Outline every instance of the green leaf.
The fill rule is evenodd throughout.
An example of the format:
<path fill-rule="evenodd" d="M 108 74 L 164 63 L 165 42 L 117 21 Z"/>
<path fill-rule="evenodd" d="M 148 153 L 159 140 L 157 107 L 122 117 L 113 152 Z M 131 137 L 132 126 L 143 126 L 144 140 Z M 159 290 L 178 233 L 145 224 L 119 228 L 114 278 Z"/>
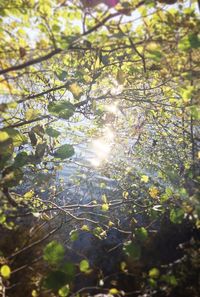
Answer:
<path fill-rule="evenodd" d="M 37 144 L 37 138 L 34 132 L 32 130 L 28 132 L 29 137 L 31 141 L 31 145 L 34 146 Z"/>
<path fill-rule="evenodd" d="M 46 128 L 46 131 L 45 131 L 47 135 L 51 136 L 49 137 L 57 138 L 60 134 L 60 132 L 51 127 Z"/>
<path fill-rule="evenodd" d="M 25 152 L 20 152 L 20 154 L 19 152 L 15 158 L 15 160 L 13 166 L 17 168 L 18 167 L 22 167 L 28 163 L 29 161 L 29 157 L 27 153 Z"/>
<path fill-rule="evenodd" d="M 200 120 L 200 106 L 198 105 L 194 105 L 190 106 L 190 108 L 191 116 L 196 120 Z"/>
<path fill-rule="evenodd" d="M 159 277 L 160 273 L 159 269 L 155 268 L 152 268 L 149 272 L 149 277 L 155 279 Z"/>
<path fill-rule="evenodd" d="M 35 126 L 31 129 L 34 133 L 35 133 L 42 138 L 43 138 L 45 132 L 43 127 L 41 125 L 37 125 Z"/>
<path fill-rule="evenodd" d="M 62 297 L 64 297 L 68 296 L 70 291 L 69 286 L 70 285 L 66 285 L 64 286 L 58 290 L 58 295 Z"/>
<path fill-rule="evenodd" d="M 57 270 L 58 271 L 53 271 L 49 273 L 47 277 L 45 278 L 44 283 L 43 282 L 45 288 L 49 289 L 58 290 L 62 287 L 67 283 L 67 277 L 65 273 Z"/>
<path fill-rule="evenodd" d="M 176 277 L 173 275 L 162 275 L 161 279 L 167 283 L 172 286 L 176 286 L 178 283 Z"/>
<path fill-rule="evenodd" d="M 175 224 L 179 224 L 183 221 L 184 215 L 184 210 L 182 209 L 172 209 L 170 212 L 170 218 L 171 222 Z"/>
<path fill-rule="evenodd" d="M 153 288 L 155 288 L 157 285 L 157 281 L 155 279 L 151 278 L 147 281 L 149 281 L 149 285 Z"/>
<path fill-rule="evenodd" d="M 198 35 L 194 33 L 195 34 L 189 34 L 188 38 L 191 48 L 194 48 L 195 49 L 200 47 L 200 39 Z"/>
<path fill-rule="evenodd" d="M 76 268 L 75 270 L 75 266 L 72 262 L 69 262 L 65 263 L 62 267 L 62 271 L 65 272 L 66 276 L 67 274 L 68 281 L 71 281 L 75 276 Z"/>
<path fill-rule="evenodd" d="M 5 265 L 1 266 L 0 272 L 3 278 L 8 279 L 9 278 L 11 274 L 11 270 L 9 266 L 8 265 Z"/>
<path fill-rule="evenodd" d="M 75 109 L 74 105 L 68 101 L 61 100 L 59 101 L 51 102 L 48 106 L 48 111 L 53 115 L 57 117 L 65 119 L 69 119 L 74 113 Z"/>
<path fill-rule="evenodd" d="M 19 184 L 19 183 L 22 179 L 23 177 L 23 173 L 21 169 L 17 168 L 13 167 L 15 166 L 11 166 L 9 167 L 8 167 L 4 170 L 2 176 L 3 174 L 3 184 L 9 187 L 15 186 Z"/>
<path fill-rule="evenodd" d="M 69 158 L 74 155 L 75 152 L 73 146 L 69 144 L 64 144 L 55 151 L 54 156 L 57 158 L 64 159 Z"/>
<path fill-rule="evenodd" d="M 86 273 L 87 273 L 90 267 L 89 264 L 90 263 L 86 260 L 82 260 L 79 265 L 80 271 Z"/>
<path fill-rule="evenodd" d="M 63 259 L 64 255 L 64 247 L 59 243 L 55 241 L 51 241 L 53 242 L 48 243 L 46 247 L 44 249 L 44 253 L 43 257 L 48 263 L 52 265 L 56 265 L 60 263 Z"/>
<path fill-rule="evenodd" d="M 56 73 L 57 76 L 60 81 L 65 81 L 67 74 L 67 72 L 63 70 L 64 71 L 62 71 L 58 73 Z"/>
<path fill-rule="evenodd" d="M 78 239 L 78 235 L 79 235 L 77 230 L 72 230 L 70 233 L 70 237 L 71 241 L 74 241 Z"/>
<path fill-rule="evenodd" d="M 60 288 L 58 292 L 59 296 L 64 297 L 68 296 L 70 291 L 69 285 L 68 284 L 66 285 L 61 288 Z"/>
<path fill-rule="evenodd" d="M 161 60 L 163 55 L 161 51 L 155 50 L 153 51 L 149 51 L 149 52 L 148 56 L 153 60 L 157 62 L 161 62 L 159 61 Z"/>
<path fill-rule="evenodd" d="M 0 224 L 4 224 L 6 222 L 6 218 L 5 214 L 1 213 L 0 214 Z"/>
<path fill-rule="evenodd" d="M 102 234 L 105 234 L 105 232 L 103 228 L 99 226 L 97 226 L 97 227 L 93 229 L 93 233 L 96 237 L 101 238 L 102 238 Z"/>
<path fill-rule="evenodd" d="M 200 40 L 199 36 L 195 33 L 191 33 L 184 37 L 179 41 L 178 48 L 183 51 L 186 51 L 190 49 L 191 48 L 192 48 L 196 49 L 200 47 Z"/>
<path fill-rule="evenodd" d="M 138 240 L 139 239 L 141 241 L 145 241 L 148 237 L 148 233 L 146 229 L 143 227 L 136 229 L 135 234 Z"/>
<path fill-rule="evenodd" d="M 0 169 L 3 169 L 6 164 L 12 156 L 13 152 L 14 152 L 14 148 L 12 144 L 12 140 L 10 139 L 8 139 L 8 140 L 2 143 L 0 143 Z"/>
<path fill-rule="evenodd" d="M 132 243 L 131 241 L 127 241 L 129 242 L 124 243 L 123 251 L 124 249 L 124 251 L 127 255 L 135 260 L 139 260 L 141 256 L 141 249 L 139 245 L 135 243 Z"/>
<path fill-rule="evenodd" d="M 47 147 L 46 143 L 39 143 L 36 147 L 35 154 L 36 158 L 37 158 L 41 159 L 44 155 Z"/>

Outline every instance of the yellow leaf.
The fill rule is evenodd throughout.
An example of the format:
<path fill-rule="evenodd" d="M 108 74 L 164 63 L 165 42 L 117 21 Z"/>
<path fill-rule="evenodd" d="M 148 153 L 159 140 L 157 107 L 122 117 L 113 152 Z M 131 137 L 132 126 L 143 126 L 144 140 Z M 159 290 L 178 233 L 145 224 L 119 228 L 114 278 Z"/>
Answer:
<path fill-rule="evenodd" d="M 6 93 L 7 95 L 8 91 L 11 91 L 12 89 L 11 85 L 5 80 L 0 83 L 2 93 L 5 94 Z"/>
<path fill-rule="evenodd" d="M 102 205 L 102 209 L 103 211 L 107 211 L 109 209 L 109 205 L 105 203 L 103 204 Z"/>
<path fill-rule="evenodd" d="M 97 58 L 94 65 L 94 69 L 98 69 L 100 66 L 100 62 L 101 64 L 99 57 L 97 57 Z"/>
<path fill-rule="evenodd" d="M 88 226 L 87 225 L 83 225 L 81 228 L 81 230 L 85 231 L 89 231 L 90 230 Z"/>
<path fill-rule="evenodd" d="M 110 294 L 115 295 L 120 293 L 118 289 L 114 288 L 111 288 L 109 291 Z"/>
<path fill-rule="evenodd" d="M 102 198 L 102 200 L 106 205 L 107 203 L 107 197 L 104 193 L 101 198 Z"/>
<path fill-rule="evenodd" d="M 120 267 L 123 272 L 127 272 L 127 266 L 126 262 L 123 261 L 120 263 Z"/>
<path fill-rule="evenodd" d="M 108 224 L 109 227 L 111 227 L 115 224 L 111 221 L 109 221 Z"/>
<path fill-rule="evenodd" d="M 147 183 L 149 181 L 149 177 L 145 175 L 142 175 L 141 177 L 141 181 Z"/>
<path fill-rule="evenodd" d="M 3 142 L 9 139 L 9 136 L 7 132 L 1 131 L 0 132 L 0 142 Z"/>
<path fill-rule="evenodd" d="M 90 83 L 92 81 L 92 77 L 88 75 L 84 75 L 83 77 L 86 83 Z"/>
<path fill-rule="evenodd" d="M 129 193 L 126 191 L 125 190 L 122 194 L 123 198 L 126 199 L 128 198 Z"/>
<path fill-rule="evenodd" d="M 9 278 L 11 274 L 11 270 L 9 266 L 7 265 L 3 265 L 1 268 L 0 272 L 2 276 L 3 277 L 7 279 Z"/>
<path fill-rule="evenodd" d="M 35 191 L 31 190 L 29 191 L 24 194 L 24 198 L 29 199 L 30 199 L 34 196 L 34 192 Z"/>
<path fill-rule="evenodd" d="M 158 198 L 159 192 L 159 190 L 155 187 L 154 186 L 150 188 L 149 191 L 149 195 L 154 199 Z"/>
<path fill-rule="evenodd" d="M 15 109 L 17 106 L 18 105 L 17 102 L 10 102 L 9 104 L 8 102 L 8 107 L 11 109 Z"/>
<path fill-rule="evenodd" d="M 151 42 L 147 45 L 146 49 L 149 51 L 154 51 L 159 49 L 160 48 L 158 44 L 155 42 Z"/>
<path fill-rule="evenodd" d="M 200 229 L 200 220 L 198 220 L 197 219 L 196 224 L 197 229 Z"/>
<path fill-rule="evenodd" d="M 25 116 L 26 120 L 29 120 L 27 121 L 32 120 L 36 118 L 37 118 L 38 115 L 40 115 L 40 111 L 38 110 L 33 109 L 29 109 L 25 112 Z"/>
<path fill-rule="evenodd" d="M 32 290 L 32 297 L 38 297 L 38 294 L 36 290 Z"/>
<path fill-rule="evenodd" d="M 152 268 L 149 272 L 149 277 L 154 278 L 158 278 L 160 274 L 159 270 L 156 268 Z"/>
<path fill-rule="evenodd" d="M 70 85 L 69 88 L 69 89 L 73 95 L 76 99 L 79 99 L 81 95 L 83 92 L 82 88 L 76 83 L 74 83 Z"/>
<path fill-rule="evenodd" d="M 48 221 L 52 218 L 45 213 L 42 213 L 40 217 L 41 219 L 45 221 Z"/>
<path fill-rule="evenodd" d="M 82 260 L 79 265 L 80 271 L 83 272 L 88 272 L 90 267 L 89 262 L 86 260 Z"/>

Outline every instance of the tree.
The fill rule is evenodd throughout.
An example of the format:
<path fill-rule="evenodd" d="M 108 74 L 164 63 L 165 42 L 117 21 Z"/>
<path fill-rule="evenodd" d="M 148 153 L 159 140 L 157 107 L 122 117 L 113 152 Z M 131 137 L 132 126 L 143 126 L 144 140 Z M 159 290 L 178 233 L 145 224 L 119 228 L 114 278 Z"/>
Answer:
<path fill-rule="evenodd" d="M 29 264 L 20 259 L 34 248 L 41 255 L 45 241 L 65 228 L 65 221 L 75 224 L 68 229 L 80 229 L 93 232 L 97 238 L 102 239 L 111 227 L 124 231 L 119 219 L 124 215 L 129 220 L 127 233 L 135 236 L 124 239 L 123 250 L 134 261 L 139 261 L 148 239 L 152 240 L 148 230 L 155 221 L 159 222 L 167 217 L 176 227 L 188 220 L 195 228 L 199 227 L 198 185 L 199 181 L 199 104 L 198 100 L 200 40 L 199 31 L 200 22 L 196 2 L 186 4 L 179 1 L 74 1 L 44 0 L 14 1 L 10 0 L 0 3 L 1 41 L 0 48 L 1 68 L 0 73 L 1 95 L 0 99 L 1 125 L 0 133 L 1 207 L 0 220 L 3 232 L 18 235 L 22 227 L 22 218 L 26 217 L 28 226 L 22 237 L 9 251 L 5 251 L 6 242 L 2 242 L 3 260 L 8 267 L 2 266 L 3 288 L 8 288 L 8 278 L 10 266 L 14 274 L 27 268 Z M 79 166 L 81 175 L 84 167 L 86 179 L 81 180 L 78 175 L 71 183 L 80 191 L 80 183 L 90 182 L 90 171 L 94 170 L 114 180 L 118 187 L 120 194 L 116 201 L 107 194 L 104 183 L 100 183 L 103 193 L 100 201 L 92 201 L 92 213 L 88 203 L 77 204 L 68 194 L 68 205 L 62 203 L 62 193 L 66 190 L 67 184 L 55 177 L 63 165 L 67 169 L 74 163 Z M 54 291 L 61 296 L 68 296 L 73 290 L 74 266 L 68 263 L 67 270 L 63 271 L 62 261 L 64 257 L 62 245 L 55 240 L 47 244 L 44 250 L 44 259 L 53 259 L 49 261 L 50 271 L 45 281 L 38 286 L 31 288 L 33 297 L 40 293 L 40 286 Z M 177 285 L 177 279 L 169 268 L 160 277 L 160 268 L 150 268 L 141 282 L 139 289 L 144 294 L 148 288 L 169 292 Z M 79 144 L 95 141 L 97 155 L 93 165 L 101 165 L 95 169 L 91 169 L 92 165 L 78 162 L 76 158 Z M 84 274 L 91 273 L 90 263 L 83 258 L 78 269 Z M 42 231 L 33 235 L 31 241 L 27 240 L 27 232 L 33 227 Z M 142 212 L 147 223 L 141 226 L 137 224 L 136 217 Z M 120 294 L 119 289 L 109 287 L 106 292 L 114 295 Z M 72 241 L 77 239 L 78 231 L 72 231 L 71 236 Z M 46 271 L 42 267 L 42 275 L 35 277 L 43 280 Z M 30 261 L 39 265 L 35 253 Z M 14 265 L 11 260 L 20 258 L 19 263 Z M 121 264 L 121 271 L 126 272 L 125 264 Z"/>

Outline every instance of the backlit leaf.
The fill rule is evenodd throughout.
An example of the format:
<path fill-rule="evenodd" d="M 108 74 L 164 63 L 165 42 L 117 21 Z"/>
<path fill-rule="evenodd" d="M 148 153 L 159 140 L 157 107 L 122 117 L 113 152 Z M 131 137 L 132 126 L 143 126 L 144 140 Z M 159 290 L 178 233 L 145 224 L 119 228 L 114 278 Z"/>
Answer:
<path fill-rule="evenodd" d="M 184 210 L 182 209 L 172 209 L 170 212 L 170 218 L 171 222 L 175 224 L 179 224 L 183 221 L 184 215 Z"/>
<path fill-rule="evenodd" d="M 70 85 L 69 88 L 69 89 L 73 95 L 76 99 L 79 99 L 83 92 L 82 88 L 76 83 L 74 83 Z"/>
<path fill-rule="evenodd" d="M 149 277 L 154 279 L 159 277 L 160 273 L 160 271 L 156 268 L 152 268 L 149 272 Z"/>
<path fill-rule="evenodd" d="M 105 203 L 101 205 L 103 206 L 101 207 L 102 211 L 108 211 L 109 209 L 109 204 Z"/>
<path fill-rule="evenodd" d="M 26 136 L 25 136 L 17 130 L 12 128 L 4 128 L 2 131 L 6 132 L 13 141 L 13 145 L 17 147 L 23 144 L 27 143 L 27 139 Z"/>
<path fill-rule="evenodd" d="M 27 121 L 35 119 L 39 116 L 38 115 L 42 114 L 41 113 L 39 110 L 33 109 L 32 108 L 28 109 L 25 113 L 25 118 Z"/>
<path fill-rule="evenodd" d="M 145 241 L 148 237 L 148 233 L 146 229 L 143 227 L 139 227 L 141 228 L 136 229 L 135 234 L 138 240 L 139 239 L 141 241 Z"/>
<path fill-rule="evenodd" d="M 116 295 L 120 293 L 120 291 L 119 290 L 115 288 L 111 288 L 110 290 L 109 288 L 109 294 Z"/>
<path fill-rule="evenodd" d="M 65 297 L 69 295 L 70 290 L 69 285 L 66 285 L 62 287 L 58 290 L 58 295 L 61 297 Z"/>
<path fill-rule="evenodd" d="M 64 256 L 64 250 L 63 246 L 59 243 L 55 241 L 50 241 L 52 242 L 48 243 L 44 249 L 43 257 L 49 264 L 54 265 L 55 265 L 61 262 Z"/>
<path fill-rule="evenodd" d="M 8 133 L 4 131 L 0 131 L 0 142 L 3 142 L 9 139 L 9 134 Z"/>
<path fill-rule="evenodd" d="M 86 260 L 82 260 L 79 265 L 79 268 L 81 272 L 83 272 L 87 273 L 90 267 L 89 262 Z"/>
<path fill-rule="evenodd" d="M 145 175 L 142 175 L 141 177 L 141 181 L 147 183 L 149 181 L 149 177 Z"/>
<path fill-rule="evenodd" d="M 159 190 L 154 186 L 152 186 L 149 190 L 149 195 L 154 199 L 158 198 L 159 192 Z"/>
<path fill-rule="evenodd" d="M 1 266 L 0 272 L 3 278 L 8 279 L 9 278 L 11 274 L 11 270 L 9 266 L 8 265 L 5 265 Z"/>

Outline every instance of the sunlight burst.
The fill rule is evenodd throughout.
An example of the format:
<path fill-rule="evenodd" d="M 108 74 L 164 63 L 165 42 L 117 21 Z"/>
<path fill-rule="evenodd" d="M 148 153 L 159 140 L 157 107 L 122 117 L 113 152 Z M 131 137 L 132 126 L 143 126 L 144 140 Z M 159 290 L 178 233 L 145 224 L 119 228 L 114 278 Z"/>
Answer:
<path fill-rule="evenodd" d="M 104 129 L 103 136 L 102 138 L 96 139 L 91 143 L 91 149 L 94 154 L 95 154 L 95 158 L 93 158 L 89 160 L 91 164 L 92 165 L 96 167 L 100 166 L 102 163 L 102 162 L 107 160 L 111 151 L 112 144 L 115 136 L 114 133 L 110 128 L 111 127 L 105 127 Z"/>
<path fill-rule="evenodd" d="M 98 140 L 94 140 L 92 144 L 93 149 L 98 158 L 103 159 L 105 159 L 108 155 L 110 151 L 111 148 L 109 144 L 105 141 L 102 139 L 96 139 Z"/>
<path fill-rule="evenodd" d="M 116 102 L 114 102 L 114 103 L 106 105 L 105 106 L 105 110 L 109 112 L 114 114 L 115 115 L 121 114 L 120 113 L 120 111 L 118 107 L 118 103 Z"/>

